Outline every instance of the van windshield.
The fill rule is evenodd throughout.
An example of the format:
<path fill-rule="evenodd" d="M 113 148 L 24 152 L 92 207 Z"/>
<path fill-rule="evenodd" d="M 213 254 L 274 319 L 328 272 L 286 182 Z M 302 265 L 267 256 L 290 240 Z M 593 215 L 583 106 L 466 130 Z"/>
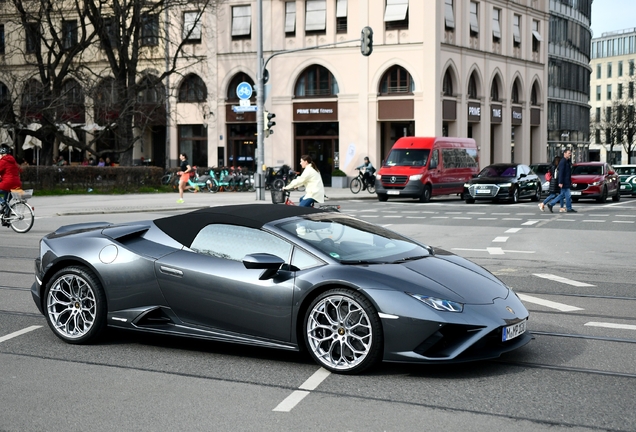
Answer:
<path fill-rule="evenodd" d="M 386 166 L 426 166 L 430 153 L 430 149 L 392 149 L 385 163 Z"/>

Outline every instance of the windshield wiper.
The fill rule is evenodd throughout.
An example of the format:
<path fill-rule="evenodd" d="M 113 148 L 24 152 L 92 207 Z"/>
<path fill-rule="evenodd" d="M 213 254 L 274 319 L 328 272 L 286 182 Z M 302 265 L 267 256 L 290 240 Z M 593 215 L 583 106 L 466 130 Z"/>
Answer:
<path fill-rule="evenodd" d="M 421 255 L 419 256 L 405 257 L 391 262 L 391 264 L 396 264 L 403 263 L 409 261 L 418 260 L 420 259 L 429 257 L 431 255 Z"/>
<path fill-rule="evenodd" d="M 378 262 L 377 261 L 361 260 L 341 260 L 340 263 L 343 264 L 348 265 L 367 264 L 378 264 Z"/>

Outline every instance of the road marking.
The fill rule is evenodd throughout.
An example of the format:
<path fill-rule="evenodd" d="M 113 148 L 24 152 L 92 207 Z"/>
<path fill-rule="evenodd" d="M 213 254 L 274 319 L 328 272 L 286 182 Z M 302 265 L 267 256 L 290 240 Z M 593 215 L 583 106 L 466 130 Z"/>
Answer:
<path fill-rule="evenodd" d="M 524 225 L 530 226 L 535 224 L 539 222 L 538 220 L 530 220 L 521 224 Z"/>
<path fill-rule="evenodd" d="M 516 233 L 522 230 L 522 228 L 511 228 L 507 230 L 506 229 L 505 233 Z"/>
<path fill-rule="evenodd" d="M 524 219 L 518 218 L 502 218 L 502 220 L 509 221 L 517 221 L 522 220 Z"/>
<path fill-rule="evenodd" d="M 505 242 L 507 241 L 509 237 L 497 237 L 492 241 L 495 242 Z"/>
<path fill-rule="evenodd" d="M 503 252 L 502 248 L 494 247 L 487 247 L 486 250 L 490 255 L 504 255 L 504 250 Z"/>
<path fill-rule="evenodd" d="M 298 388 L 301 389 L 295 391 L 281 402 L 278 406 L 273 409 L 273 411 L 282 412 L 289 412 L 308 395 L 309 395 L 311 390 L 315 390 L 331 373 L 324 368 L 320 368 Z"/>
<path fill-rule="evenodd" d="M 493 211 L 492 215 L 510 215 L 510 213 L 494 213 Z"/>
<path fill-rule="evenodd" d="M 636 216 L 636 215 L 616 215 L 616 217 L 620 217 L 635 218 Z"/>
<path fill-rule="evenodd" d="M 39 328 L 43 326 L 31 326 L 26 328 L 7 335 L 0 337 L 0 343 L 24 334 L 30 332 Z"/>
<path fill-rule="evenodd" d="M 618 223 L 624 223 L 631 224 L 635 223 L 635 221 L 613 221 L 611 222 Z"/>
<path fill-rule="evenodd" d="M 453 219 L 458 220 L 456 219 L 463 220 L 470 220 L 473 218 L 471 217 L 461 217 L 455 216 L 457 217 L 453 217 Z"/>
<path fill-rule="evenodd" d="M 478 220 L 497 220 L 497 218 L 483 217 L 485 218 L 478 218 Z"/>
<path fill-rule="evenodd" d="M 604 223 L 607 221 L 605 220 L 583 220 L 582 222 L 599 223 Z"/>
<path fill-rule="evenodd" d="M 447 216 L 433 216 L 430 218 L 435 219 L 449 219 L 449 217 Z"/>
<path fill-rule="evenodd" d="M 523 294 L 517 293 L 518 297 L 523 301 L 540 305 L 551 308 L 556 309 L 563 312 L 568 312 L 580 310 L 584 310 L 584 309 L 572 306 L 543 299 Z"/>
<path fill-rule="evenodd" d="M 568 284 L 573 286 L 582 287 L 592 287 L 596 285 L 594 285 L 576 281 L 562 277 L 550 274 L 534 274 L 534 276 L 551 280 L 562 283 Z"/>
<path fill-rule="evenodd" d="M 428 217 L 424 216 L 406 216 L 407 219 L 425 219 Z"/>
<path fill-rule="evenodd" d="M 450 250 L 459 251 L 468 251 L 483 252 L 487 252 L 493 255 L 499 255 L 509 253 L 515 253 L 532 254 L 536 251 L 528 251 L 508 250 L 504 250 L 500 248 L 493 248 L 480 249 L 462 248 L 453 248 Z"/>
<path fill-rule="evenodd" d="M 636 325 L 619 324 L 613 323 L 593 322 L 589 322 L 585 324 L 585 326 L 600 327 L 606 328 L 619 329 L 636 330 Z"/>
<path fill-rule="evenodd" d="M 483 212 L 467 212 L 467 214 L 478 215 L 483 215 L 487 213 Z"/>

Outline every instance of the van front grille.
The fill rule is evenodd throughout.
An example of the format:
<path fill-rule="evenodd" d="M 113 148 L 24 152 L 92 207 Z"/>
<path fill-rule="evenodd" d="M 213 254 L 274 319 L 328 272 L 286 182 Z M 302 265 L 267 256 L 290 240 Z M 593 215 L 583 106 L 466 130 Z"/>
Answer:
<path fill-rule="evenodd" d="M 384 185 L 403 185 L 407 183 L 408 178 L 407 176 L 397 175 L 382 175 L 381 180 Z"/>

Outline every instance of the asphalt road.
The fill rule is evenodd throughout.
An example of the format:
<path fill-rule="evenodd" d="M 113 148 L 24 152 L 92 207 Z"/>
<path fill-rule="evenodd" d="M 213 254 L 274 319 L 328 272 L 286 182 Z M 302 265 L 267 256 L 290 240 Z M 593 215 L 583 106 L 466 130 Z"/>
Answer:
<path fill-rule="evenodd" d="M 202 205 L 253 202 L 253 196 L 190 194 L 184 207 L 174 205 L 174 195 L 114 197 L 34 197 L 37 218 L 32 232 L 21 235 L 3 228 L 0 236 L 0 431 L 92 430 L 97 431 L 127 430 L 338 431 L 533 431 L 636 430 L 636 271 L 632 265 L 636 231 L 636 200 L 623 199 L 620 203 L 577 203 L 577 214 L 541 213 L 535 203 L 525 202 L 516 205 L 466 204 L 455 198 L 435 199 L 425 205 L 402 199 L 385 203 L 334 192 L 332 201 L 342 204 L 342 211 L 462 255 L 489 269 L 517 291 L 531 313 L 529 328 L 536 338 L 524 348 L 493 361 L 444 366 L 385 364 L 360 377 L 324 373 L 307 355 L 204 341 L 151 336 L 121 331 L 109 331 L 106 340 L 96 345 L 74 346 L 65 344 L 53 335 L 31 300 L 29 289 L 33 279 L 33 263 L 41 236 L 64 224 L 100 220 L 115 222 L 154 218 Z"/>

